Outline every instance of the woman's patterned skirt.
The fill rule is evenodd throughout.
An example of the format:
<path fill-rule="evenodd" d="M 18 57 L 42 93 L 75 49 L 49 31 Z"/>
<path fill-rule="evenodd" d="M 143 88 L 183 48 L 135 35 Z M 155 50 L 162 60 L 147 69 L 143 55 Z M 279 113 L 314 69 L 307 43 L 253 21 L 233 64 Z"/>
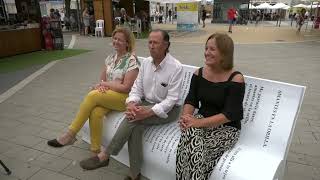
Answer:
<path fill-rule="evenodd" d="M 223 153 L 231 148 L 235 145 L 239 138 L 240 130 L 234 127 L 222 125 L 218 127 L 214 128 L 189 128 L 182 132 L 181 136 L 177 150 L 176 167 L 176 180 L 207 180 L 209 179 L 213 169 L 223 154 Z M 194 116 L 200 120 L 203 116 L 199 114 Z"/>

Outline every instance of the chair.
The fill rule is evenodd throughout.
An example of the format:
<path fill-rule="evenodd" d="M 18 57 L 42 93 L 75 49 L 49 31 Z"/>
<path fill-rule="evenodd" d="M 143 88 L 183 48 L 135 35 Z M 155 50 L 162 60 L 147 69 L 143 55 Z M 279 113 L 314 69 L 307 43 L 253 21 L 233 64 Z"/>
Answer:
<path fill-rule="evenodd" d="M 96 37 L 98 37 L 100 31 L 100 33 L 101 37 L 104 37 L 104 20 L 99 19 L 99 20 L 96 21 L 95 34 Z"/>
<path fill-rule="evenodd" d="M 4 163 L 0 160 L 0 163 L 7 173 L 9 176 L 11 173 L 11 171 L 6 167 Z"/>

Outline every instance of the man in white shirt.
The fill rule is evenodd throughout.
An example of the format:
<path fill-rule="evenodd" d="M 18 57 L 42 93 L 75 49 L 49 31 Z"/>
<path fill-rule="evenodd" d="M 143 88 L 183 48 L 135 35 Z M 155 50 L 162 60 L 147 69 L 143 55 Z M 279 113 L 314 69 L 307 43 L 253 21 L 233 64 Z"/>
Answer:
<path fill-rule="evenodd" d="M 169 50 L 170 43 L 168 33 L 162 30 L 154 30 L 150 33 L 148 45 L 151 57 L 148 58 L 142 61 L 138 76 L 126 101 L 127 105 L 126 118 L 122 122 L 112 140 L 107 148 L 96 156 L 80 162 L 81 167 L 88 170 L 94 169 L 108 165 L 109 157 L 111 155 L 117 155 L 127 141 L 128 142 L 131 176 L 126 179 L 139 179 L 142 160 L 142 137 L 144 126 L 149 125 L 157 125 L 175 121 L 179 116 L 181 108 L 175 105 L 178 105 L 182 76 L 183 73 L 182 64 L 172 56 L 170 55 Z"/>

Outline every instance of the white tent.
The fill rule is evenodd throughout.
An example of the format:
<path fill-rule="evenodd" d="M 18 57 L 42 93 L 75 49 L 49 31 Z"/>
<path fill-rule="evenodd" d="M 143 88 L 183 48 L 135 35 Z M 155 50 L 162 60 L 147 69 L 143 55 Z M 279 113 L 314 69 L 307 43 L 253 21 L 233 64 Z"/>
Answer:
<path fill-rule="evenodd" d="M 282 9 L 288 6 L 289 5 L 287 5 L 283 3 L 278 3 L 274 5 L 270 8 L 273 9 Z"/>
<path fill-rule="evenodd" d="M 307 8 L 307 5 L 301 4 L 299 4 L 292 7 L 299 8 Z"/>
<path fill-rule="evenodd" d="M 255 9 L 272 9 L 272 6 L 270 4 L 266 3 L 263 3 L 255 7 Z"/>

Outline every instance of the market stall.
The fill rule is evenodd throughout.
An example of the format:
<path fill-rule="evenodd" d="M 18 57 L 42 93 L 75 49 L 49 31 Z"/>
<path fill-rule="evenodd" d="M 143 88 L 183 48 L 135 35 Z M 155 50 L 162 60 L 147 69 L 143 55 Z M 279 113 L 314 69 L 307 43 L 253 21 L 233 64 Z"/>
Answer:
<path fill-rule="evenodd" d="M 41 17 L 38 0 L 2 0 L 5 8 L 2 9 L 4 14 L 6 18 L 0 23 L 0 57 L 8 56 L 40 50 L 42 49 L 42 37 L 40 23 L 40 17 Z"/>

